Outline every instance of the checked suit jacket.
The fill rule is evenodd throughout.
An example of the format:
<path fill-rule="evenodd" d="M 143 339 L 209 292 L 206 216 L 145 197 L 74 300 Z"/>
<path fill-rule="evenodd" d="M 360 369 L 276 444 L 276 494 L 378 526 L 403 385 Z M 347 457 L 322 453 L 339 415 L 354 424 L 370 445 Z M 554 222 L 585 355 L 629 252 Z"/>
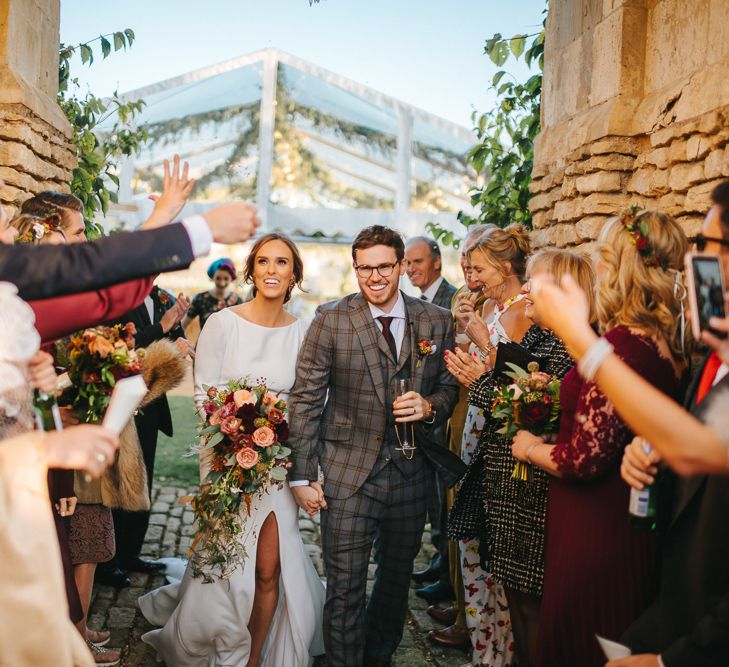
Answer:
<path fill-rule="evenodd" d="M 290 442 L 293 447 L 291 480 L 317 481 L 319 465 L 323 471 L 326 495 L 336 499 L 347 499 L 363 485 L 375 466 L 387 427 L 387 414 L 392 408 L 392 397 L 388 395 L 388 383 L 382 368 L 381 353 L 392 356 L 383 337 L 374 321 L 367 301 L 358 293 L 319 307 L 299 353 L 296 381 L 289 398 L 290 422 Z M 403 294 L 407 315 L 406 330 L 396 368 L 399 373 L 408 362 L 413 389 L 431 402 L 436 413 L 434 424 L 415 423 L 415 440 L 419 455 L 425 456 L 449 485 L 454 484 L 465 471 L 462 462 L 439 442 L 431 440 L 431 432 L 447 420 L 458 398 L 458 385 L 445 367 L 443 351 L 453 346 L 453 323 L 449 312 Z M 419 340 L 435 341 L 435 354 L 421 356 L 418 345 Z"/>

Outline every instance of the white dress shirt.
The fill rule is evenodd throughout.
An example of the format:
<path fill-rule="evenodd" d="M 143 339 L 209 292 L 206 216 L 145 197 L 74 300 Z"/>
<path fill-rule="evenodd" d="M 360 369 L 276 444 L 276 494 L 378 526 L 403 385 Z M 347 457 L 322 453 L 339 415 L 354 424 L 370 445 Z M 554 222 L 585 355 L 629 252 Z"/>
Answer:
<path fill-rule="evenodd" d="M 209 254 L 213 241 L 213 236 L 207 223 L 203 216 L 199 215 L 195 215 L 184 218 L 181 223 L 185 228 L 190 239 L 193 255 L 197 257 L 205 256 Z"/>
<path fill-rule="evenodd" d="M 154 325 L 154 304 L 151 296 L 149 294 L 143 301 L 151 322 Z"/>
<path fill-rule="evenodd" d="M 390 331 L 395 342 L 398 358 L 401 350 L 406 328 L 406 314 L 404 301 L 402 292 L 398 291 L 398 299 L 390 312 L 386 312 L 371 303 L 368 303 L 371 313 L 376 325 L 381 332 L 383 329 L 383 325 L 377 318 L 381 316 L 394 318 L 390 324 Z"/>
<path fill-rule="evenodd" d="M 421 299 L 432 303 L 433 299 L 444 279 L 441 275 L 421 294 Z"/>

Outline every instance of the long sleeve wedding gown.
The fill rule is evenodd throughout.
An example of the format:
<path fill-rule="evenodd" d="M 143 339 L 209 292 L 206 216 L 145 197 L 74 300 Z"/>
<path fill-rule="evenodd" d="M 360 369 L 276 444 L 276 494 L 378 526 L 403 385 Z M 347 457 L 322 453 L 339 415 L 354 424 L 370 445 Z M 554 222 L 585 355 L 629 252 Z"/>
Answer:
<path fill-rule="evenodd" d="M 249 516 L 245 517 L 242 539 L 248 556 L 244 564 L 228 579 L 206 584 L 199 578 L 193 578 L 189 566 L 181 582 L 160 588 L 140 598 L 139 605 L 145 617 L 159 628 L 145 634 L 142 639 L 156 648 L 168 667 L 246 667 L 250 650 L 250 635 L 247 628 L 255 594 L 256 542 L 260 528 L 270 513 L 274 513 L 278 524 L 281 568 L 278 604 L 260 662 L 263 667 L 302 667 L 311 663 L 311 656 L 323 653 L 321 631 L 324 588 L 303 545 L 298 526 L 298 509 L 285 482 L 254 498 Z M 286 399 L 295 379 L 296 358 L 308 326 L 300 320 L 281 328 L 264 327 L 249 322 L 230 310 L 226 309 L 210 316 L 198 343 L 195 365 L 195 397 L 198 404 L 206 398 L 202 385 L 222 387 L 230 380 L 265 381 L 270 391 Z"/>

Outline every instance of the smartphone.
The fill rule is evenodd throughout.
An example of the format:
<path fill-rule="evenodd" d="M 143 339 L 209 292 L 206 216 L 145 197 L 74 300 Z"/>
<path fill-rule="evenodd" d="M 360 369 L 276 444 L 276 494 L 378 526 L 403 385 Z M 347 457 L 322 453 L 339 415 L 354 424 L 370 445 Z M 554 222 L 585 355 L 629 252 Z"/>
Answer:
<path fill-rule="evenodd" d="M 717 257 L 703 254 L 690 253 L 686 254 L 686 273 L 688 280 L 688 293 L 692 331 L 695 339 L 699 340 L 701 332 L 707 330 L 719 337 L 724 338 L 726 334 L 716 331 L 709 326 L 709 319 L 713 317 L 726 318 L 725 297 L 725 283 L 721 263 Z"/>

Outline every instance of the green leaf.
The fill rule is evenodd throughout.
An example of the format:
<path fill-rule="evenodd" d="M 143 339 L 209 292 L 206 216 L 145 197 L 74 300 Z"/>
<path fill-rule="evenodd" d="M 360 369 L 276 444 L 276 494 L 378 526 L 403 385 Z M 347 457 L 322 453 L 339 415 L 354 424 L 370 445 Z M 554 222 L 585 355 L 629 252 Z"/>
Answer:
<path fill-rule="evenodd" d="M 502 78 L 506 75 L 506 71 L 502 70 L 499 70 L 494 76 L 492 80 L 492 86 L 495 87 L 498 85 Z"/>
<path fill-rule="evenodd" d="M 91 48 L 86 44 L 81 44 L 79 48 L 80 48 L 80 54 L 82 65 L 87 63 L 90 65 L 93 61 L 93 53 Z"/>
<path fill-rule="evenodd" d="M 113 36 L 114 42 L 114 50 L 117 51 L 126 48 L 126 42 L 124 34 L 121 32 L 115 32 Z"/>
<path fill-rule="evenodd" d="M 526 37 L 525 35 L 515 35 L 509 42 L 509 47 L 514 56 L 518 58 L 521 56 L 525 49 Z"/>
<path fill-rule="evenodd" d="M 130 28 L 128 28 L 124 30 L 124 34 L 126 35 L 127 41 L 130 47 L 135 39 L 135 35 L 134 31 Z"/>
<path fill-rule="evenodd" d="M 276 466 L 271 469 L 270 474 L 271 478 L 277 481 L 284 481 L 287 476 L 287 470 L 280 466 Z"/>
<path fill-rule="evenodd" d="M 105 37 L 101 36 L 100 40 L 103 58 L 107 58 L 111 51 L 111 45 L 109 41 Z"/>

